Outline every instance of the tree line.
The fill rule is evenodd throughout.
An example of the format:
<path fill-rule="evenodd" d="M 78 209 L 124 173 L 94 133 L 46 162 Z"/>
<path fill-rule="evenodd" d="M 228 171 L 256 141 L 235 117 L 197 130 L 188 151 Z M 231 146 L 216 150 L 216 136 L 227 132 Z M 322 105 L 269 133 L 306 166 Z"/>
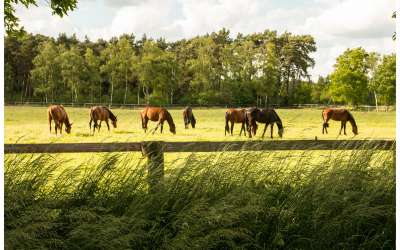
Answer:
<path fill-rule="evenodd" d="M 129 33 L 108 40 L 100 39 L 92 41 L 86 37 L 83 41 L 63 33 L 56 38 L 22 32 L 15 34 L 9 33 L 5 38 L 5 101 L 40 101 L 50 103 L 68 102 L 77 103 L 87 102 L 98 103 L 128 103 L 161 105 L 172 104 L 200 104 L 261 105 L 278 104 L 283 105 L 303 103 L 346 104 L 356 105 L 363 104 L 389 105 L 395 103 L 395 55 L 380 55 L 374 52 L 370 53 L 361 48 L 348 49 L 338 57 L 332 73 L 313 82 L 310 77 L 309 71 L 315 64 L 312 54 L 317 48 L 313 37 L 309 35 L 297 35 L 286 32 L 279 35 L 276 31 L 266 30 L 264 32 L 245 35 L 239 33 L 234 38 L 226 28 L 219 31 L 187 39 L 169 42 L 162 38 L 156 39 L 148 38 L 144 34 L 140 39 Z"/>

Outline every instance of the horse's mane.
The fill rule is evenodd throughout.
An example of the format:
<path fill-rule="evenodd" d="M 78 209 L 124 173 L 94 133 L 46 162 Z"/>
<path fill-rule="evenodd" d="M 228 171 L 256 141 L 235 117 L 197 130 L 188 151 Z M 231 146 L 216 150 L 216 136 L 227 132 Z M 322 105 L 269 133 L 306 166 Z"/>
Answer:
<path fill-rule="evenodd" d="M 348 111 L 349 117 L 349 122 L 353 124 L 355 124 L 353 125 L 357 127 L 355 120 L 352 114 Z"/>
<path fill-rule="evenodd" d="M 104 106 L 102 107 L 107 110 L 109 112 L 110 118 L 113 122 L 114 121 L 116 120 L 116 116 L 112 113 L 110 109 Z"/>
<path fill-rule="evenodd" d="M 280 128 L 284 127 L 282 126 L 282 122 L 280 118 L 274 109 L 271 109 L 271 111 L 275 116 L 277 120 L 277 122 L 276 122 L 278 127 Z"/>

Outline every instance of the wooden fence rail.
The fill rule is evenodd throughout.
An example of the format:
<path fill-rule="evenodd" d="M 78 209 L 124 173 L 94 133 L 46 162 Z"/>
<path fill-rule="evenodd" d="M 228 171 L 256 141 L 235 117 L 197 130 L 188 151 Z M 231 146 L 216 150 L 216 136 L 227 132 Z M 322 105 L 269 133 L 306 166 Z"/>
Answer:
<path fill-rule="evenodd" d="M 248 141 L 214 142 L 202 141 L 194 142 L 171 142 L 153 141 L 129 143 L 62 143 L 40 144 L 4 144 L 4 154 L 38 153 L 73 153 L 96 152 L 122 152 L 141 151 L 148 159 L 147 167 L 148 171 L 148 176 L 149 192 L 157 192 L 163 189 L 164 175 L 164 152 L 207 152 L 230 151 L 262 151 L 285 150 L 364 150 L 368 149 L 383 150 L 393 150 L 395 147 L 395 141 L 391 140 L 296 140 L 276 140 L 274 141 Z"/>

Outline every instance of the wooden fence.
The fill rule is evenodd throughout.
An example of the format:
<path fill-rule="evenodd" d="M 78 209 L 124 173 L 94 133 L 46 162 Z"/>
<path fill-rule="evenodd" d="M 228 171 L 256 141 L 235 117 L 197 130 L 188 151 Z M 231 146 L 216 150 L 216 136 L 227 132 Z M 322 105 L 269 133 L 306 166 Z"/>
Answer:
<path fill-rule="evenodd" d="M 148 158 L 148 179 L 150 191 L 157 190 L 162 187 L 164 172 L 164 152 L 208 152 L 231 151 L 263 151 L 286 150 L 384 150 L 395 150 L 395 140 L 276 140 L 274 141 L 242 141 L 220 142 L 199 141 L 195 142 L 170 142 L 154 141 L 123 143 L 61 143 L 39 144 L 4 144 L 4 154 L 41 153 L 74 153 L 97 152 L 140 152 Z"/>

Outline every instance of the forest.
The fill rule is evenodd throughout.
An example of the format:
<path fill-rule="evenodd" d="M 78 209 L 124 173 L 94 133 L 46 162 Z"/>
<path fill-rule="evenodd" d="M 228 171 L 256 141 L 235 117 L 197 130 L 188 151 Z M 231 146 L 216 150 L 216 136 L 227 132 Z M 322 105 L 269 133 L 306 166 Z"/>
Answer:
<path fill-rule="evenodd" d="M 381 55 L 375 52 L 368 52 L 362 48 L 349 48 L 337 58 L 331 74 L 319 77 L 317 81 L 312 81 L 309 70 L 316 65 L 312 54 L 317 51 L 317 44 L 311 35 L 298 35 L 287 32 L 280 34 L 276 31 L 266 30 L 264 32 L 245 35 L 240 33 L 234 36 L 226 29 L 222 29 L 217 32 L 171 42 L 161 38 L 149 38 L 145 35 L 139 38 L 132 34 L 126 34 L 106 40 L 102 39 L 93 42 L 87 37 L 81 41 L 75 35 L 69 36 L 61 32 L 57 38 L 24 32 L 10 33 L 5 36 L 5 102 L 84 103 L 178 105 L 260 105 L 322 104 L 369 105 L 391 105 L 395 103 L 396 62 L 395 54 Z"/>

